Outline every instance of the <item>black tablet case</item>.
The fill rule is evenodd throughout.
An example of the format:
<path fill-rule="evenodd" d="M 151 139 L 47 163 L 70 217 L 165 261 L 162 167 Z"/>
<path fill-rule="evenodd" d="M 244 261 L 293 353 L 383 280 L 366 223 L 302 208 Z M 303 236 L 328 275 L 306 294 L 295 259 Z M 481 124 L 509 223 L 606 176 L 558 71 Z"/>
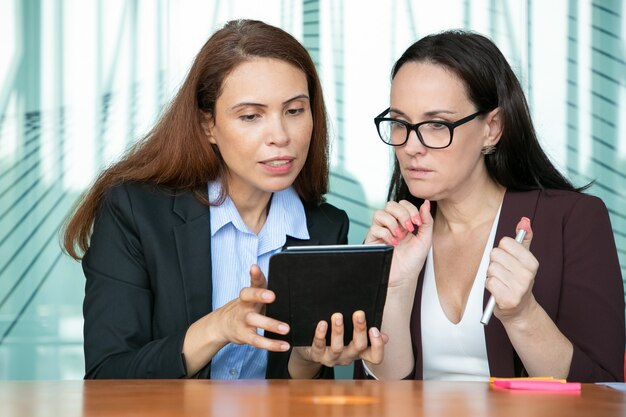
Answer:
<path fill-rule="evenodd" d="M 393 250 L 393 246 L 385 245 L 334 245 L 330 246 L 289 247 L 284 251 L 271 255 L 268 274 L 268 288 L 276 293 L 276 301 L 267 306 L 266 315 L 289 324 L 291 329 L 287 336 L 266 332 L 267 337 L 288 341 L 293 346 L 311 346 L 317 324 L 321 320 L 326 320 L 329 324 L 327 335 L 327 345 L 330 345 L 330 320 L 332 313 L 341 312 L 344 318 L 344 345 L 348 345 L 353 337 L 352 313 L 360 309 L 365 312 L 368 329 L 376 326 L 379 330 L 381 325 Z"/>

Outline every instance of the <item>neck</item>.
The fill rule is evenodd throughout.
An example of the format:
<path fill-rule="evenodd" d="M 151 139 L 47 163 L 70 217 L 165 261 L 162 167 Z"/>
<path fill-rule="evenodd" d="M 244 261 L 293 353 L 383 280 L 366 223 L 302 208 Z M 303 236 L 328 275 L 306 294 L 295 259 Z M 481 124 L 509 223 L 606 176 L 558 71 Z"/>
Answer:
<path fill-rule="evenodd" d="M 229 187 L 229 195 L 244 223 L 250 230 L 256 234 L 260 232 L 266 222 L 272 193 L 257 190 L 250 192 L 243 192 Z"/>
<path fill-rule="evenodd" d="M 492 223 L 495 216 L 502 202 L 506 189 L 487 176 L 486 181 L 481 181 L 474 184 L 474 186 L 462 195 L 454 198 L 444 199 L 437 201 L 437 213 L 435 219 L 435 229 L 446 229 L 453 233 L 467 233 L 486 223 Z"/>

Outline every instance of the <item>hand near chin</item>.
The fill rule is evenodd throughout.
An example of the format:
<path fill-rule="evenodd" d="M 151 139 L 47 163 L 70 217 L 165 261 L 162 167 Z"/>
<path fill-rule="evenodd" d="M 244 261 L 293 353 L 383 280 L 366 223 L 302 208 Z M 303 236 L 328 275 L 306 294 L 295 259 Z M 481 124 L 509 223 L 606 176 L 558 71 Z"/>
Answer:
<path fill-rule="evenodd" d="M 430 201 L 426 199 L 419 209 L 411 203 L 405 200 L 398 201 L 389 201 L 386 205 L 384 210 L 377 210 L 374 215 L 373 221 L 365 240 L 365 244 L 389 244 L 395 246 L 389 282 L 389 288 L 404 285 L 406 280 L 413 282 L 416 278 L 423 265 L 432 244 L 433 220 L 430 210 Z"/>

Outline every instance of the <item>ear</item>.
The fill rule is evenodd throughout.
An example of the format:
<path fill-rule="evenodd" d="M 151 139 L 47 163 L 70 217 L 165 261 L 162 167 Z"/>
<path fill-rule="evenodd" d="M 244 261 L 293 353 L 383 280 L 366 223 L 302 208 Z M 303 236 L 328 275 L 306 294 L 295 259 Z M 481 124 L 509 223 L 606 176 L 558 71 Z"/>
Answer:
<path fill-rule="evenodd" d="M 202 119 L 201 126 L 210 143 L 216 144 L 216 142 L 212 132 L 215 125 L 215 122 L 212 114 L 208 112 L 202 114 Z"/>
<path fill-rule="evenodd" d="M 486 133 L 484 141 L 482 146 L 495 146 L 499 141 L 501 137 L 503 129 L 503 121 L 501 115 L 500 108 L 498 107 L 487 114 L 485 119 L 487 123 L 486 128 Z"/>

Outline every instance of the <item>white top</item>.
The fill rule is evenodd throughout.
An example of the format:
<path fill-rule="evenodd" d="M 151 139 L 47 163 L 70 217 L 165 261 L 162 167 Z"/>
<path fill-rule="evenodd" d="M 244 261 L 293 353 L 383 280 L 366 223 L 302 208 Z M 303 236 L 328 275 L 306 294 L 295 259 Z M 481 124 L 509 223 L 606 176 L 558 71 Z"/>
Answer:
<path fill-rule="evenodd" d="M 490 376 L 486 347 L 484 328 L 480 321 L 482 315 L 484 288 L 491 250 L 493 246 L 500 213 L 498 208 L 483 254 L 462 318 L 458 324 L 451 323 L 443 311 L 440 303 L 435 280 L 432 246 L 427 258 L 425 267 L 421 308 L 421 329 L 423 356 L 423 380 L 487 381 Z"/>

